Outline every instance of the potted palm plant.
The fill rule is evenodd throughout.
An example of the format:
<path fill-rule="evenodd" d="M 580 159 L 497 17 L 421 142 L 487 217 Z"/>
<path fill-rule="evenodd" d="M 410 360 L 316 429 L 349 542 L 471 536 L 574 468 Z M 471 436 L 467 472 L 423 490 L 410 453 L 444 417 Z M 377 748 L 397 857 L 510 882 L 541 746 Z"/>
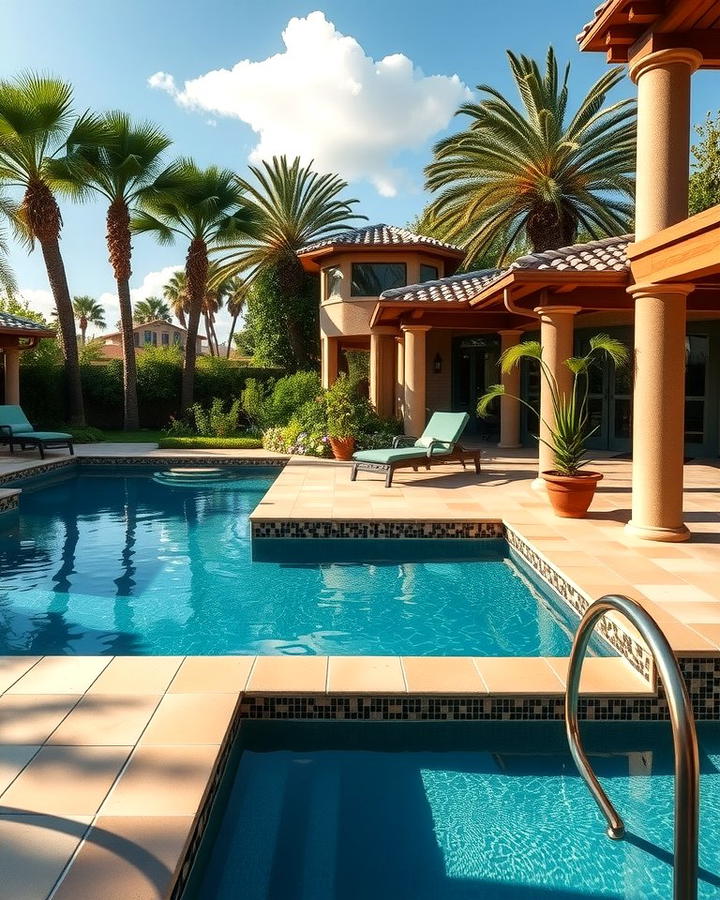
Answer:
<path fill-rule="evenodd" d="M 584 355 L 567 359 L 564 364 L 573 375 L 572 389 L 567 393 L 561 390 L 554 375 L 542 358 L 542 347 L 538 341 L 526 341 L 509 348 L 500 358 L 501 369 L 505 374 L 525 359 L 537 362 L 541 376 L 550 389 L 553 417 L 551 422 L 546 421 L 531 404 L 519 397 L 514 397 L 537 415 L 547 429 L 549 440 L 539 438 L 553 453 L 554 469 L 540 473 L 546 483 L 550 501 L 556 514 L 562 517 L 581 518 L 585 516 L 594 496 L 597 484 L 603 477 L 601 473 L 585 470 L 588 439 L 599 429 L 590 425 L 588 402 L 588 371 L 604 357 L 617 366 L 625 365 L 629 357 L 628 350 L 622 342 L 605 334 L 599 334 L 590 339 L 588 352 Z M 478 405 L 478 415 L 486 416 L 492 400 L 507 393 L 502 385 L 493 385 L 481 398 Z"/>

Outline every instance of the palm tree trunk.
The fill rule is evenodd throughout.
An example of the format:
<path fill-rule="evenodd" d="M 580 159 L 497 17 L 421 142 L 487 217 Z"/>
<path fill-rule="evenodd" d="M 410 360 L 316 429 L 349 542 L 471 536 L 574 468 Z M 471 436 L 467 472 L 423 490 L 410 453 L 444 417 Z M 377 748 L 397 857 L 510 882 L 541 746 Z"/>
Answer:
<path fill-rule="evenodd" d="M 80 340 L 81 346 L 85 347 L 86 341 L 86 333 L 88 322 L 86 318 L 82 317 L 80 321 L 80 328 L 81 336 Z"/>
<path fill-rule="evenodd" d="M 210 325 L 210 321 L 209 316 L 206 311 L 203 315 L 205 325 L 207 341 L 209 350 L 211 356 L 215 356 L 215 348 L 213 344 L 212 335 L 212 331 Z"/>
<path fill-rule="evenodd" d="M 64 265 L 57 237 L 45 237 L 39 239 L 51 289 L 56 305 L 62 351 L 64 356 L 68 396 L 68 417 L 71 425 L 85 425 L 85 420 L 75 319 Z"/>
<path fill-rule="evenodd" d="M 129 227 L 129 212 L 124 199 L 120 198 L 110 204 L 106 217 L 109 259 L 115 275 L 118 293 L 123 363 L 123 397 L 124 411 L 123 426 L 126 431 L 137 430 L 139 426 L 139 416 L 137 392 L 137 373 L 133 326 L 133 318 L 129 284 L 131 273 L 131 237 Z"/>
<path fill-rule="evenodd" d="M 206 288 L 208 267 L 207 246 L 202 238 L 194 238 L 190 244 L 186 260 L 186 276 L 189 300 L 186 341 L 181 391 L 181 412 L 187 411 L 193 403 L 196 359 L 196 344 L 198 329 Z"/>
<path fill-rule="evenodd" d="M 212 331 L 213 339 L 215 347 L 215 354 L 218 358 L 220 355 L 219 343 L 215 326 L 215 318 L 214 314 L 211 314 L 210 321 L 210 326 Z"/>
<path fill-rule="evenodd" d="M 232 316 L 231 325 L 228 338 L 226 355 L 226 359 L 230 358 L 232 343 L 233 338 L 236 327 L 237 322 L 239 315 L 239 311 Z"/>
<path fill-rule="evenodd" d="M 124 430 L 129 431 L 137 430 L 139 426 L 139 411 L 137 391 L 137 371 L 129 280 L 117 280 L 117 284 L 121 321 L 121 332 L 123 363 Z"/>

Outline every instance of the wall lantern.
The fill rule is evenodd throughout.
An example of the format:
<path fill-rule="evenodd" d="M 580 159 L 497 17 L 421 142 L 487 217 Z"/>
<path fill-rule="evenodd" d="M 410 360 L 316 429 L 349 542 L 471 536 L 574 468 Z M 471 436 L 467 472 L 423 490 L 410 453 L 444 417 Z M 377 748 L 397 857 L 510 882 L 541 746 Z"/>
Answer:
<path fill-rule="evenodd" d="M 438 352 L 434 357 L 433 364 L 433 370 L 434 374 L 441 374 L 442 370 L 442 358 Z"/>

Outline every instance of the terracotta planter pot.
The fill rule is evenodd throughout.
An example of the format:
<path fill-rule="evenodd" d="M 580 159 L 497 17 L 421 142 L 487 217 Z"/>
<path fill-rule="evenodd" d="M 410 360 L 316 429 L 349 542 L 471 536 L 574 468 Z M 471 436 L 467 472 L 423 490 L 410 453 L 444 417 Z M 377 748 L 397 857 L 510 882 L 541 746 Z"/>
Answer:
<path fill-rule="evenodd" d="M 575 518 L 584 518 L 591 504 L 596 490 L 597 484 L 603 477 L 602 473 L 592 472 L 587 472 L 574 476 L 567 476 L 551 471 L 541 473 L 546 484 L 548 495 L 555 514 L 560 517 Z"/>
<path fill-rule="evenodd" d="M 339 460 L 351 460 L 355 447 L 355 437 L 335 438 L 330 437 L 329 440 L 334 457 Z"/>

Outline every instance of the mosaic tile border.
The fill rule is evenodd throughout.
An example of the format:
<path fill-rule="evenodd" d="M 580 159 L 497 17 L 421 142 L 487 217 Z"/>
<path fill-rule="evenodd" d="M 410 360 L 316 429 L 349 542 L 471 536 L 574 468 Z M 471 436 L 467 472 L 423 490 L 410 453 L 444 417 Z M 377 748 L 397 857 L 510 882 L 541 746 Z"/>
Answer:
<path fill-rule="evenodd" d="M 467 522 L 401 520 L 389 521 L 313 520 L 254 520 L 251 516 L 252 540 L 270 540 L 274 538 L 357 538 L 364 539 L 383 538 L 428 539 L 468 539 L 503 538 L 505 530 L 501 521 Z"/>
<path fill-rule="evenodd" d="M 240 701 L 240 715 L 241 719 L 400 721 L 516 721 L 564 720 L 564 697 L 560 695 L 545 696 L 459 695 L 432 696 L 420 695 L 257 695 L 245 694 Z M 665 721 L 670 717 L 664 691 L 660 689 L 656 696 L 628 697 L 618 696 L 580 697 L 579 716 L 585 720 Z M 720 658 L 682 658 L 680 662 L 697 721 L 720 720 Z"/>
<path fill-rule="evenodd" d="M 67 457 L 69 458 L 55 460 L 35 465 L 30 468 L 0 475 L 0 487 L 4 484 L 20 482 L 35 478 L 56 470 L 71 467 L 75 467 L 78 463 L 78 457 Z"/>
<path fill-rule="evenodd" d="M 235 746 L 241 725 L 240 709 L 239 702 L 234 711 L 219 752 L 211 778 L 208 783 L 199 809 L 195 816 L 190 834 L 187 839 L 174 874 L 174 878 L 165 896 L 170 900 L 181 900 L 185 891 L 207 827 L 217 795 L 226 773 L 227 768 Z"/>
<path fill-rule="evenodd" d="M 19 496 L 20 492 L 19 490 L 13 493 L 0 498 L 0 516 L 10 513 L 14 513 L 17 512 L 19 505 Z"/>
<path fill-rule="evenodd" d="M 505 526 L 505 537 L 508 544 L 532 570 L 536 576 L 540 578 L 581 617 L 593 601 L 576 587 L 515 531 L 509 526 Z M 597 630 L 621 655 L 625 657 L 640 675 L 649 682 L 654 676 L 654 663 L 652 657 L 646 646 L 624 630 L 618 622 L 606 616 L 597 624 Z"/>

